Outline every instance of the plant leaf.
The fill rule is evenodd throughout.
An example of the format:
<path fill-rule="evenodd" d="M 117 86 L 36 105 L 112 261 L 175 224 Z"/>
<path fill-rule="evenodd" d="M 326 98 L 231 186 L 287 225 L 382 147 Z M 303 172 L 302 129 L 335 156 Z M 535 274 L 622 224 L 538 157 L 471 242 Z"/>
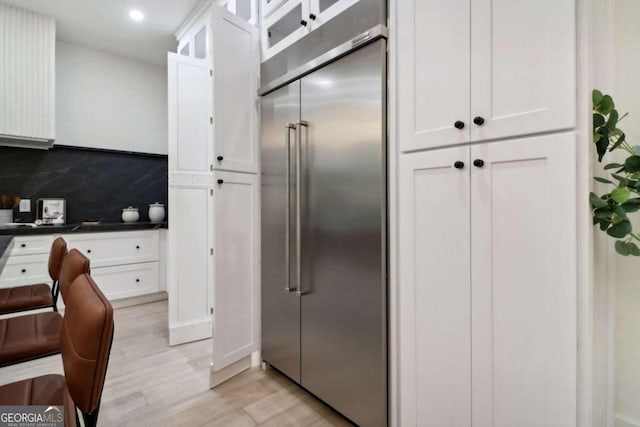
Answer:
<path fill-rule="evenodd" d="M 615 103 L 610 95 L 604 95 L 600 101 L 600 102 L 596 104 L 595 109 L 600 113 L 604 115 L 608 115 L 613 111 L 615 107 Z"/>
<path fill-rule="evenodd" d="M 629 201 L 627 202 L 622 204 L 621 206 L 624 210 L 626 213 L 630 213 L 637 212 L 640 208 L 640 204 L 636 203 L 633 203 Z"/>
<path fill-rule="evenodd" d="M 610 152 L 614 150 L 620 146 L 626 139 L 626 135 L 623 133 L 621 133 L 621 134 L 613 145 L 609 150 Z"/>
<path fill-rule="evenodd" d="M 613 131 L 617 128 L 616 127 L 619 117 L 619 113 L 614 108 L 609 115 L 609 118 L 607 122 L 606 126 L 609 130 Z"/>
<path fill-rule="evenodd" d="M 600 208 L 607 207 L 608 203 L 604 200 L 597 196 L 595 193 L 591 192 L 589 197 L 591 204 L 593 208 Z"/>
<path fill-rule="evenodd" d="M 615 244 L 615 249 L 618 254 L 625 256 L 629 256 L 630 252 L 629 248 L 625 242 L 621 240 L 617 240 Z"/>
<path fill-rule="evenodd" d="M 631 223 L 627 220 L 623 220 L 612 226 L 607 230 L 607 234 L 615 238 L 623 238 L 632 232 L 632 227 Z"/>
<path fill-rule="evenodd" d="M 594 129 L 599 127 L 605 124 L 606 121 L 604 116 L 598 113 L 594 113 L 593 116 L 593 125 Z"/>
<path fill-rule="evenodd" d="M 595 218 L 600 222 L 599 220 L 605 219 L 609 220 L 612 214 L 613 216 L 613 209 L 612 209 L 608 207 L 602 207 L 604 208 L 599 208 L 594 210 L 594 218 Z"/>
<path fill-rule="evenodd" d="M 594 107 L 599 104 L 602 100 L 603 96 L 602 92 L 596 89 L 595 88 L 592 92 L 592 102 Z"/>
<path fill-rule="evenodd" d="M 613 182 L 607 179 L 598 177 L 594 177 L 594 181 L 595 180 L 598 182 L 602 183 L 616 185 Z"/>
<path fill-rule="evenodd" d="M 625 162 L 624 167 L 626 172 L 632 173 L 640 171 L 640 156 L 634 155 L 629 157 L 628 157 Z"/>
<path fill-rule="evenodd" d="M 640 256 L 640 249 L 636 244 L 632 242 L 627 242 L 626 245 L 629 251 L 629 254 L 635 256 Z"/>
<path fill-rule="evenodd" d="M 617 163 L 609 163 L 603 168 L 606 170 L 620 168 L 624 167 L 624 165 Z"/>
<path fill-rule="evenodd" d="M 624 188 L 618 188 L 614 189 L 611 193 L 611 198 L 615 201 L 620 204 L 625 203 L 630 197 L 630 191 L 626 188 L 622 187 Z"/>

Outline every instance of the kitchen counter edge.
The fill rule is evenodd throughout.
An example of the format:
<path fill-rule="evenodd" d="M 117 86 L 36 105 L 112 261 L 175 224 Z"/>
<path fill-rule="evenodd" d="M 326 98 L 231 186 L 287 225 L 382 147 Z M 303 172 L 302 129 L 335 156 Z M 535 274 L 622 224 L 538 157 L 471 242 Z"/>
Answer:
<path fill-rule="evenodd" d="M 144 222 L 146 223 L 108 223 L 92 225 L 74 224 L 44 226 L 40 226 L 35 228 L 22 226 L 18 226 L 0 227 L 0 236 L 13 236 L 32 235 L 55 234 L 86 233 L 117 232 L 163 229 L 168 229 L 168 222 L 156 223 Z"/>

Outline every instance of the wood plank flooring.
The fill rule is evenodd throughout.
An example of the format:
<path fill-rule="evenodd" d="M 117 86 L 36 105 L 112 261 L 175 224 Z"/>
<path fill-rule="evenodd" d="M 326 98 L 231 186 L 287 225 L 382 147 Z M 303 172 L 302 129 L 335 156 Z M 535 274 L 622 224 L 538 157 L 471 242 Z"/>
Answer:
<path fill-rule="evenodd" d="M 278 373 L 272 370 L 251 369 L 210 391 L 208 383 L 212 346 L 211 339 L 174 347 L 168 347 L 167 314 L 167 301 L 115 309 L 115 334 L 99 416 L 98 426 L 218 426 L 233 427 L 256 426 L 311 426 L 315 427 L 350 426 L 349 422 L 309 394 Z M 61 360 L 59 355 L 0 369 L 0 384 L 49 373 L 63 373 Z"/>

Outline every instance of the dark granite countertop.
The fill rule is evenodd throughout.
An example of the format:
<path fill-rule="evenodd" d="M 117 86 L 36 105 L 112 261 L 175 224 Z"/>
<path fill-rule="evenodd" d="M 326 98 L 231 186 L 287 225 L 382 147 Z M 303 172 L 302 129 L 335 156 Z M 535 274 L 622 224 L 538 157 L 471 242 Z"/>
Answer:
<path fill-rule="evenodd" d="M 75 224 L 57 225 L 45 225 L 37 227 L 23 226 L 4 226 L 0 227 L 0 237 L 5 236 L 32 235 L 47 234 L 91 233 L 106 232 L 135 231 L 143 230 L 164 229 L 168 228 L 167 222 L 157 223 L 144 222 L 126 223 L 103 223 L 92 225 Z"/>

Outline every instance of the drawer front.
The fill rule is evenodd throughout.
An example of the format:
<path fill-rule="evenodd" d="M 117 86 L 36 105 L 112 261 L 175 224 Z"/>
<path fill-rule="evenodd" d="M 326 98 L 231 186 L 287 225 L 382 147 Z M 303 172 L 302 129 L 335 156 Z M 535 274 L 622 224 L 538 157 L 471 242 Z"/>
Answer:
<path fill-rule="evenodd" d="M 151 232 L 130 232 L 106 233 L 86 235 L 67 235 L 65 237 L 69 243 L 69 248 L 77 248 L 90 259 L 92 268 L 147 262 L 159 261 L 158 231 Z"/>
<path fill-rule="evenodd" d="M 0 287 L 2 288 L 41 283 L 50 283 L 51 280 L 48 274 L 47 257 L 42 255 L 38 255 L 16 256 L 12 254 L 7 261 L 0 277 Z"/>
<path fill-rule="evenodd" d="M 109 300 L 113 300 L 137 296 L 152 293 L 159 292 L 160 288 L 159 283 L 159 273 L 158 262 L 150 262 L 148 263 L 97 268 L 92 269 L 92 277 L 98 286 Z"/>
<path fill-rule="evenodd" d="M 49 254 L 55 236 L 51 235 L 44 235 L 40 236 L 18 236 L 14 237 L 14 246 L 11 252 L 11 256 L 20 255 Z"/>

